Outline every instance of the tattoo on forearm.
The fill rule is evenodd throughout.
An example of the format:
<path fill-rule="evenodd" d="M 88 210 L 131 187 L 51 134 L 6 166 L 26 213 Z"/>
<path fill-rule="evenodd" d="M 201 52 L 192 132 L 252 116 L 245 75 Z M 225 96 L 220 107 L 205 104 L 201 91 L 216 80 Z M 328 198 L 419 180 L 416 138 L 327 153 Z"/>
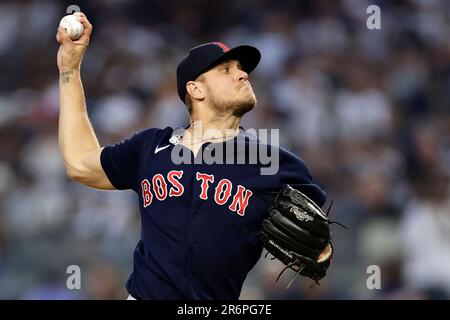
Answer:
<path fill-rule="evenodd" d="M 60 80 L 62 84 L 68 83 L 70 80 L 71 76 L 73 73 L 73 71 L 64 71 L 66 72 L 61 72 L 60 75 Z"/>

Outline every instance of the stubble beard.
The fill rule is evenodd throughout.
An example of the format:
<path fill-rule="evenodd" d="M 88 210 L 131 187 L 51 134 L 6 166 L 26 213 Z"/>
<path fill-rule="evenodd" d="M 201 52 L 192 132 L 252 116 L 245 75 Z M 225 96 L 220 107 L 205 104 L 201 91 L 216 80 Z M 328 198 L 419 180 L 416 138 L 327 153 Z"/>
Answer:
<path fill-rule="evenodd" d="M 234 116 L 241 117 L 245 114 L 250 111 L 256 106 L 257 100 L 253 93 L 240 98 L 239 100 L 231 101 L 220 101 L 214 97 L 212 101 L 212 106 L 217 112 L 221 114 L 228 113 L 231 111 Z"/>

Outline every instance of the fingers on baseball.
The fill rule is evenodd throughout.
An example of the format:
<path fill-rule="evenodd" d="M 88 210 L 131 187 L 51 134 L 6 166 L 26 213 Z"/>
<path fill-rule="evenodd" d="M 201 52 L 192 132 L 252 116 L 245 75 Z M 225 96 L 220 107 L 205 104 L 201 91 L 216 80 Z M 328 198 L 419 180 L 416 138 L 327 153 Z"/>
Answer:
<path fill-rule="evenodd" d="M 66 41 L 71 41 L 70 37 L 66 30 L 62 27 L 58 27 L 57 34 L 56 33 L 56 38 L 58 42 L 58 43 L 62 44 L 68 42 Z"/>
<path fill-rule="evenodd" d="M 85 17 L 86 19 L 86 16 L 83 12 L 79 11 L 78 12 L 74 12 L 73 15 L 81 17 Z"/>
<path fill-rule="evenodd" d="M 90 36 L 90 35 L 92 31 L 92 26 L 91 24 L 87 18 L 84 13 L 80 12 L 73 13 L 77 18 L 79 22 L 83 25 L 84 29 L 82 37 L 85 36 Z"/>

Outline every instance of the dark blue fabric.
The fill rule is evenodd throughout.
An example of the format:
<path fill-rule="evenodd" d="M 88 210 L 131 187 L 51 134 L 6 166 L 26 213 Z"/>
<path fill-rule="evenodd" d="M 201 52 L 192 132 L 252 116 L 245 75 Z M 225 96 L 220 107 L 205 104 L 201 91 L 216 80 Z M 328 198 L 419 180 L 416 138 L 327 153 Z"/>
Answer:
<path fill-rule="evenodd" d="M 209 42 L 190 49 L 187 56 L 177 65 L 177 89 L 180 99 L 184 104 L 185 96 L 187 94 L 186 87 L 187 81 L 195 80 L 198 76 L 219 63 L 228 59 L 234 59 L 240 61 L 243 70 L 249 73 L 255 69 L 261 59 L 261 55 L 258 49 L 254 47 L 246 45 L 242 45 L 231 49 L 219 42 Z"/>
<path fill-rule="evenodd" d="M 263 219 L 267 217 L 267 211 L 280 187 L 286 184 L 291 184 L 313 199 L 321 207 L 325 201 L 325 192 L 312 182 L 312 178 L 305 164 L 300 158 L 281 148 L 279 150 L 279 172 L 274 175 L 260 175 L 261 164 L 174 164 L 171 160 L 171 153 L 174 146 L 169 143 L 173 128 L 145 130 L 118 144 L 104 148 L 101 155 L 101 163 L 112 184 L 118 189 L 132 189 L 138 194 L 141 220 L 141 240 L 134 251 L 134 269 L 127 283 L 127 290 L 134 297 L 140 299 L 238 299 L 246 276 L 260 258 L 263 248 L 258 236 Z M 152 178 L 161 173 L 167 184 L 165 200 L 156 199 Z M 231 192 L 227 201 L 221 205 L 215 201 L 216 188 L 223 178 L 224 185 L 229 183 Z M 182 177 L 176 181 L 185 189 L 180 196 L 169 196 L 169 190 L 180 191 L 168 179 L 168 173 L 174 170 L 183 171 Z M 208 187 L 206 200 L 199 198 L 202 191 L 201 182 L 197 178 L 197 173 L 212 175 L 214 180 Z M 243 204 L 232 207 L 238 188 L 244 189 L 241 195 L 252 193 L 248 200 L 247 207 Z M 152 202 L 145 207 L 142 184 L 145 179 L 151 184 Z M 217 146 L 219 144 L 204 144 L 201 149 Z M 171 145 L 155 154 L 155 148 Z M 189 149 L 182 147 L 182 151 L 192 155 Z M 218 193 L 219 199 L 225 193 Z M 244 140 L 244 144 L 248 147 L 248 141 Z M 236 138 L 230 142 L 237 143 Z"/>

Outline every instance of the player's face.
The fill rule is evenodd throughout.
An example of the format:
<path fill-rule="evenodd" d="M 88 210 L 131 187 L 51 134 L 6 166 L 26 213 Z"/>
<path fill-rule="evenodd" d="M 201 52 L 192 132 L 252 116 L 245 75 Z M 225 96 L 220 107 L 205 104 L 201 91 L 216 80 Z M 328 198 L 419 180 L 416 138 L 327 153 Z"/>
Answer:
<path fill-rule="evenodd" d="M 221 113 L 226 112 L 224 113 L 232 112 L 234 115 L 241 116 L 252 109 L 256 104 L 257 101 L 251 85 L 248 78 L 248 74 L 244 71 L 242 69 L 240 62 L 236 60 L 227 60 L 214 67 L 205 73 L 203 75 L 204 82 L 206 90 L 206 98 L 211 106 Z"/>

